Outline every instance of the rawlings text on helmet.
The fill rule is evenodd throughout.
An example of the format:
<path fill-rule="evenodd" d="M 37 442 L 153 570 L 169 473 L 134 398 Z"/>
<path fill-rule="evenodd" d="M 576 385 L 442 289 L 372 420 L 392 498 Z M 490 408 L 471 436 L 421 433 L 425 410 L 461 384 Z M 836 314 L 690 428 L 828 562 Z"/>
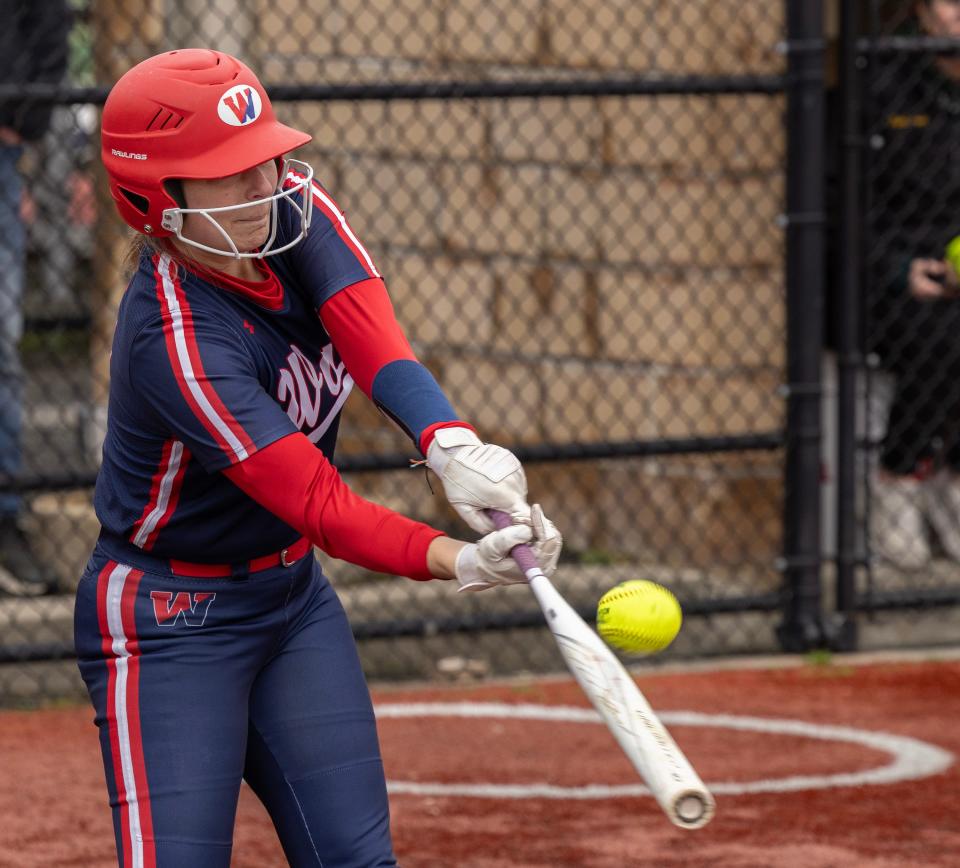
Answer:
<path fill-rule="evenodd" d="M 147 160 L 147 154 L 127 152 L 112 147 L 111 151 L 114 156 L 128 159 L 141 160 Z"/>
<path fill-rule="evenodd" d="M 221 120 L 232 126 L 244 126 L 256 120 L 260 115 L 262 108 L 261 96 L 255 88 L 247 84 L 233 86 L 222 95 L 218 104 L 218 113 Z"/>

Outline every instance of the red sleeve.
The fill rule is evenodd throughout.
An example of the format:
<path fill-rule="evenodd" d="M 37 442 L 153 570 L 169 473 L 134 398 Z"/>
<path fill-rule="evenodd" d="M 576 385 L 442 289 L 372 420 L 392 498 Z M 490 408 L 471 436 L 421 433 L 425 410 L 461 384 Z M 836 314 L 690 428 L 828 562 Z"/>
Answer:
<path fill-rule="evenodd" d="M 479 432 L 470 424 L 462 421 L 448 421 L 436 423 L 426 428 L 421 435 L 419 441 L 419 447 L 422 454 L 426 455 L 428 449 L 434 438 L 437 431 L 442 428 L 455 427 L 461 427 L 469 429 L 479 436 Z"/>
<path fill-rule="evenodd" d="M 375 376 L 388 363 L 402 359 L 417 361 L 416 357 L 398 322 L 384 282 L 377 277 L 350 285 L 336 293 L 320 307 L 319 314 L 322 323 L 355 382 L 365 395 L 370 397 Z"/>
<path fill-rule="evenodd" d="M 403 414 L 390 413 L 374 393 L 374 380 L 385 367 L 399 360 L 417 361 L 414 353 L 396 318 L 386 287 L 382 279 L 372 278 L 349 286 L 336 293 L 320 307 L 319 314 L 321 321 L 354 380 L 363 392 L 404 427 Z M 450 407 L 450 413 L 424 427 L 420 433 L 410 431 L 422 454 L 426 455 L 427 450 L 437 430 L 445 427 L 465 427 L 475 431 L 474 427 L 457 418 Z"/>
<path fill-rule="evenodd" d="M 443 533 L 362 498 L 349 489 L 336 470 L 306 436 L 298 432 L 287 436 L 261 449 L 243 461 L 224 470 L 224 474 L 254 500 L 300 532 L 331 556 L 383 573 L 402 575 L 418 580 L 434 578 L 427 570 L 426 555 L 430 542 Z"/>

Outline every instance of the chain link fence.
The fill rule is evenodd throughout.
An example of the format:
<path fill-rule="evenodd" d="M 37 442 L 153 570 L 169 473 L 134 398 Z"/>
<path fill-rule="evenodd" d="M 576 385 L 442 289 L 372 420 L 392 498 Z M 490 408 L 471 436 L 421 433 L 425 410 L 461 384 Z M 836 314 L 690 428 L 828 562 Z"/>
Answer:
<path fill-rule="evenodd" d="M 98 113 L 110 85 L 133 64 L 164 49 L 205 44 L 240 56 L 261 75 L 281 120 L 315 135 L 301 153 L 337 200 L 383 273 L 397 312 L 418 355 L 485 439 L 513 448 L 527 466 L 531 494 L 564 532 L 566 548 L 556 584 L 588 615 L 603 591 L 624 578 L 661 580 L 678 594 L 690 619 L 671 654 L 685 656 L 771 649 L 783 606 L 787 320 L 785 284 L 786 102 L 785 5 L 769 3 L 539 0 L 523 4 L 470 0 L 374 0 L 362 3 L 272 1 L 78 0 L 33 4 L 46 26 L 17 4 L 5 3 L 5 15 L 27 28 L 0 65 L 1 126 L 15 129 L 31 95 L 50 119 L 22 145 L 4 142 L 3 226 L 23 228 L 2 233 L 4 261 L 25 260 L 23 275 L 5 266 L 1 341 L 4 365 L 2 498 L 9 498 L 0 619 L 0 698 L 77 692 L 72 661 L 72 594 L 99 528 L 89 502 L 106 421 L 107 363 L 128 236 L 116 219 L 99 163 Z M 522 590 L 459 596 L 445 583 L 416 584 L 331 562 L 328 568 L 349 611 L 368 673 L 376 677 L 427 677 L 553 669 L 560 663 L 531 597 Z M 423 473 L 407 468 L 414 448 L 359 394 L 347 403 L 337 456 L 351 486 L 366 496 L 462 537 L 466 531 Z M 30 64 L 61 31 L 65 65 L 39 73 Z"/>

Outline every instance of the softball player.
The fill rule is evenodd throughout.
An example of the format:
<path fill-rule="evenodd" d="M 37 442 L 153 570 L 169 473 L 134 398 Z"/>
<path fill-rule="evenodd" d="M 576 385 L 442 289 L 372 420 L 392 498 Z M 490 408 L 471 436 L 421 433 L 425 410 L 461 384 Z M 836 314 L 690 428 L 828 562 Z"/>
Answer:
<path fill-rule="evenodd" d="M 109 421 L 94 502 L 103 529 L 78 589 L 75 625 L 79 665 L 95 708 L 121 866 L 228 866 L 239 783 L 244 777 L 267 807 L 291 865 L 393 866 L 385 783 L 371 704 L 344 609 L 311 554 L 311 545 L 368 568 L 418 579 L 456 578 L 461 588 L 475 590 L 524 580 L 507 553 L 517 542 L 530 542 L 548 574 L 556 565 L 561 538 L 537 506 L 527 506 L 524 472 L 511 452 L 483 443 L 456 415 L 432 376 L 418 363 L 397 323 L 374 263 L 308 165 L 284 156 L 311 138 L 278 122 L 255 74 L 233 57 L 204 49 L 161 54 L 134 67 L 116 83 L 103 110 L 101 147 L 112 194 L 122 218 L 140 235 L 140 259 L 122 301 L 112 350 Z M 341 409 L 354 383 L 408 433 L 442 481 L 449 500 L 470 526 L 486 534 L 476 544 L 459 541 L 352 494 L 330 464 Z M 497 532 L 483 512 L 491 506 L 511 513 L 514 525 Z"/>

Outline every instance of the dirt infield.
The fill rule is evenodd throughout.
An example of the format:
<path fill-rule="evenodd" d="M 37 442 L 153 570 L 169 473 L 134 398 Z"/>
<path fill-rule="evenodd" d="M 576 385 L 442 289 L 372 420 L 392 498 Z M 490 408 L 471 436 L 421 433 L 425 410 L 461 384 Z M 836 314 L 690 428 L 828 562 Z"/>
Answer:
<path fill-rule="evenodd" d="M 604 727 L 580 720 L 586 703 L 576 686 L 567 680 L 518 682 L 461 687 L 376 690 L 382 745 L 389 779 L 396 849 L 402 865 L 491 868 L 565 866 L 795 866 L 954 866 L 960 864 L 960 767 L 951 755 L 960 755 L 960 661 L 851 665 L 842 664 L 788 668 L 643 675 L 638 681 L 653 705 L 669 719 L 671 730 L 705 780 L 716 786 L 718 811 L 712 824 L 696 833 L 674 830 L 649 796 L 631 794 L 639 782 Z M 92 711 L 73 708 L 0 714 L 0 866 L 108 866 L 116 863 Z M 235 838 L 234 865 L 255 868 L 285 864 L 266 814 L 247 790 L 242 795 Z M 568 720 L 519 719 L 505 715 L 518 707 L 535 718 L 539 707 L 572 706 Z M 431 703 L 429 709 L 410 710 L 410 703 Z M 468 794 L 486 784 L 486 798 Z M 751 718 L 791 722 L 766 725 Z"/>

